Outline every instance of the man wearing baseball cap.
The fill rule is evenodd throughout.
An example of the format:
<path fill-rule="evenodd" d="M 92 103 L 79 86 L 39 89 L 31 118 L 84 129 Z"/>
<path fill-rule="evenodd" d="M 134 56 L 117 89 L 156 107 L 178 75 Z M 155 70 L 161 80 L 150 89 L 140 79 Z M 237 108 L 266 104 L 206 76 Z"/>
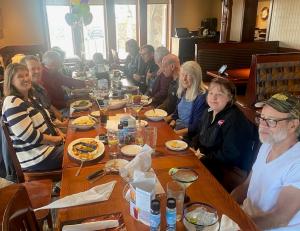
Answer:
<path fill-rule="evenodd" d="M 288 93 L 279 93 L 274 95 L 266 101 L 255 104 L 263 107 L 261 113 L 257 116 L 256 120 L 259 126 L 259 137 L 262 144 L 256 160 L 246 181 L 235 189 L 231 194 L 239 204 L 243 203 L 244 210 L 248 213 L 259 228 L 265 230 L 300 230 L 300 142 L 297 140 L 300 132 L 300 100 Z"/>

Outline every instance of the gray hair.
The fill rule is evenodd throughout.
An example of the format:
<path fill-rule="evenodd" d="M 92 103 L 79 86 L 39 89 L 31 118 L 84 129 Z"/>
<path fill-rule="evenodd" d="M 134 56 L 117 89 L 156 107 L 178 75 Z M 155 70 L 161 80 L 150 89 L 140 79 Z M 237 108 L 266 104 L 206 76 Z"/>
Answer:
<path fill-rule="evenodd" d="M 62 63 L 62 61 L 61 57 L 59 53 L 55 51 L 48 51 L 46 52 L 45 52 L 42 58 L 42 60 L 43 64 L 47 66 L 49 64 L 55 62 Z"/>
<path fill-rule="evenodd" d="M 28 64 L 25 64 L 29 61 L 35 61 L 39 63 L 40 63 L 40 60 L 37 56 L 33 55 L 26 55 L 20 62 L 21 64 L 26 65 Z"/>
<path fill-rule="evenodd" d="M 155 51 L 154 56 L 155 62 L 160 63 L 162 62 L 163 57 L 164 57 L 170 53 L 168 49 L 166 47 L 160 46 L 162 47 L 157 47 Z"/>
<path fill-rule="evenodd" d="M 192 84 L 191 88 L 187 89 L 185 93 L 185 97 L 187 101 L 193 101 L 200 94 L 204 94 L 205 92 L 205 88 L 202 79 L 202 70 L 200 66 L 197 62 L 193 61 L 188 61 L 181 65 L 181 71 L 185 71 L 188 75 L 192 77 Z M 179 86 L 177 91 L 177 95 L 180 99 L 182 97 L 185 90 L 182 85 L 180 80 L 179 82 Z"/>

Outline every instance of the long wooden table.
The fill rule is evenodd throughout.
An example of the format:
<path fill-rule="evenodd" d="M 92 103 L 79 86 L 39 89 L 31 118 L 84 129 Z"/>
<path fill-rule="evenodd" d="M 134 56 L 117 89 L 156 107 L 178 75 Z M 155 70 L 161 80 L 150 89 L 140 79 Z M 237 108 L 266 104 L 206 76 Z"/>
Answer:
<path fill-rule="evenodd" d="M 158 122 L 149 122 L 149 126 L 154 126 L 158 127 L 158 135 L 157 150 L 159 154 L 152 157 L 152 166 L 159 180 L 166 191 L 166 183 L 172 179 L 168 174 L 169 168 L 184 166 L 194 168 L 199 174 L 199 179 L 188 188 L 187 192 L 192 201 L 199 201 L 207 203 L 217 208 L 219 215 L 225 214 L 238 223 L 242 230 L 257 230 L 256 226 L 248 216 L 241 210 L 239 206 L 207 170 L 193 154 L 189 149 L 182 152 L 173 152 L 166 149 L 164 145 L 165 141 L 179 138 L 169 127 L 164 121 Z M 122 212 L 127 230 L 149 230 L 149 228 L 131 217 L 129 213 L 129 203 L 123 197 L 123 189 L 126 183 L 117 175 L 108 175 L 91 184 L 85 178 L 90 174 L 104 167 L 105 162 L 110 158 L 106 151 L 104 157 L 100 162 L 93 165 L 83 167 L 79 176 L 74 176 L 79 166 L 70 161 L 65 150 L 61 188 L 61 197 L 87 190 L 94 186 L 114 180 L 118 181 L 109 200 L 104 202 L 96 203 L 68 208 L 58 210 L 57 222 L 59 227 L 67 221 L 113 213 L 116 212 Z M 103 126 L 98 126 L 98 128 L 93 130 L 82 132 L 77 132 L 70 128 L 68 129 L 66 146 L 74 139 L 82 137 L 93 137 L 100 132 L 104 131 Z M 165 230 L 165 205 L 166 199 L 163 195 L 161 198 L 162 204 L 161 208 L 162 216 L 162 223 L 161 230 Z M 184 230 L 182 222 L 177 222 L 177 230 Z"/>

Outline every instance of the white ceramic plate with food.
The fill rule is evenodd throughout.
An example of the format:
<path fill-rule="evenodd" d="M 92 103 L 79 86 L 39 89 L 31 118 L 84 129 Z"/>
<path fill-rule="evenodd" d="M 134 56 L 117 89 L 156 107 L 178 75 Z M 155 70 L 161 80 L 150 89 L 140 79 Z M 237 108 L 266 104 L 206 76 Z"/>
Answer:
<path fill-rule="evenodd" d="M 125 107 L 125 106 L 127 102 L 127 100 L 125 99 L 110 99 L 109 102 L 109 109 L 119 109 Z"/>
<path fill-rule="evenodd" d="M 76 160 L 85 161 L 91 161 L 96 159 L 103 155 L 105 149 L 104 144 L 100 141 L 94 138 L 80 138 L 71 142 L 68 146 L 68 154 L 73 158 Z"/>
<path fill-rule="evenodd" d="M 113 160 L 109 160 L 105 165 L 105 168 L 112 168 L 118 170 L 118 171 L 128 163 L 130 161 L 128 161 L 124 159 L 111 159 Z"/>
<path fill-rule="evenodd" d="M 148 122 L 144 120 L 137 120 L 136 122 L 136 126 L 139 126 L 144 127 L 148 126 Z"/>
<path fill-rule="evenodd" d="M 165 144 L 168 149 L 175 151 L 180 151 L 185 150 L 188 146 L 189 145 L 185 142 L 181 140 L 169 140 L 171 141 L 167 141 Z"/>
<path fill-rule="evenodd" d="M 91 116 L 96 117 L 100 117 L 100 111 L 98 110 L 96 111 L 94 111 L 90 113 Z"/>
<path fill-rule="evenodd" d="M 122 155 L 123 154 L 127 156 L 133 157 L 137 155 L 142 149 L 142 147 L 138 145 L 127 145 L 121 148 Z"/>
<path fill-rule="evenodd" d="M 158 121 L 162 120 L 166 115 L 167 117 L 167 112 L 161 109 L 153 109 L 146 111 L 144 114 L 147 118 L 148 119 L 152 121 Z"/>
<path fill-rule="evenodd" d="M 92 128 L 96 123 L 96 119 L 91 116 L 82 116 L 77 118 L 72 121 L 72 126 L 77 129 L 82 130 L 86 130 Z"/>
<path fill-rule="evenodd" d="M 141 103 L 145 106 L 151 104 L 152 102 L 152 98 L 148 98 L 150 97 L 146 95 L 142 95 L 141 99 Z"/>
<path fill-rule="evenodd" d="M 92 105 L 92 103 L 88 100 L 80 100 L 76 101 L 72 103 L 71 102 L 71 107 L 75 109 L 76 110 L 85 110 L 91 107 Z"/>

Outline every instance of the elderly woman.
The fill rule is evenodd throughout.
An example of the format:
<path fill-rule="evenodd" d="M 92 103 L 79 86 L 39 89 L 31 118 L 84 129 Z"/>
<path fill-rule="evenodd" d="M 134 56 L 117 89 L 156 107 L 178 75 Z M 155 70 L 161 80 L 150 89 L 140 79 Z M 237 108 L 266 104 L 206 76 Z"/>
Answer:
<path fill-rule="evenodd" d="M 49 112 L 40 105 L 32 95 L 32 84 L 30 75 L 26 66 L 19 64 L 9 64 L 5 71 L 4 80 L 4 93 L 5 97 L 2 110 L 3 120 L 8 124 L 13 144 L 22 169 L 29 171 L 35 171 L 52 170 L 61 168 L 62 161 L 64 134 L 58 129 L 56 129 L 51 120 Z"/>
<path fill-rule="evenodd" d="M 242 181 L 244 180 L 251 167 L 253 162 L 254 152 L 253 148 L 256 140 L 257 140 L 257 131 L 255 126 L 247 120 L 243 113 L 239 110 L 235 104 L 235 88 L 234 84 L 227 80 L 222 78 L 217 78 L 212 80 L 209 87 L 207 97 L 207 102 L 210 108 L 204 112 L 199 124 L 198 133 L 194 140 L 194 148 L 203 155 L 200 160 L 229 192 Z"/>
<path fill-rule="evenodd" d="M 202 72 L 201 68 L 197 62 L 193 61 L 189 61 L 184 63 L 181 67 L 179 81 L 179 86 L 177 91 L 177 95 L 179 99 L 175 112 L 169 116 L 165 119 L 169 122 L 171 127 L 174 127 L 175 132 L 180 135 L 185 135 L 189 132 L 190 133 L 194 133 L 197 128 L 199 119 L 206 108 L 205 95 L 205 90 L 202 79 Z"/>

